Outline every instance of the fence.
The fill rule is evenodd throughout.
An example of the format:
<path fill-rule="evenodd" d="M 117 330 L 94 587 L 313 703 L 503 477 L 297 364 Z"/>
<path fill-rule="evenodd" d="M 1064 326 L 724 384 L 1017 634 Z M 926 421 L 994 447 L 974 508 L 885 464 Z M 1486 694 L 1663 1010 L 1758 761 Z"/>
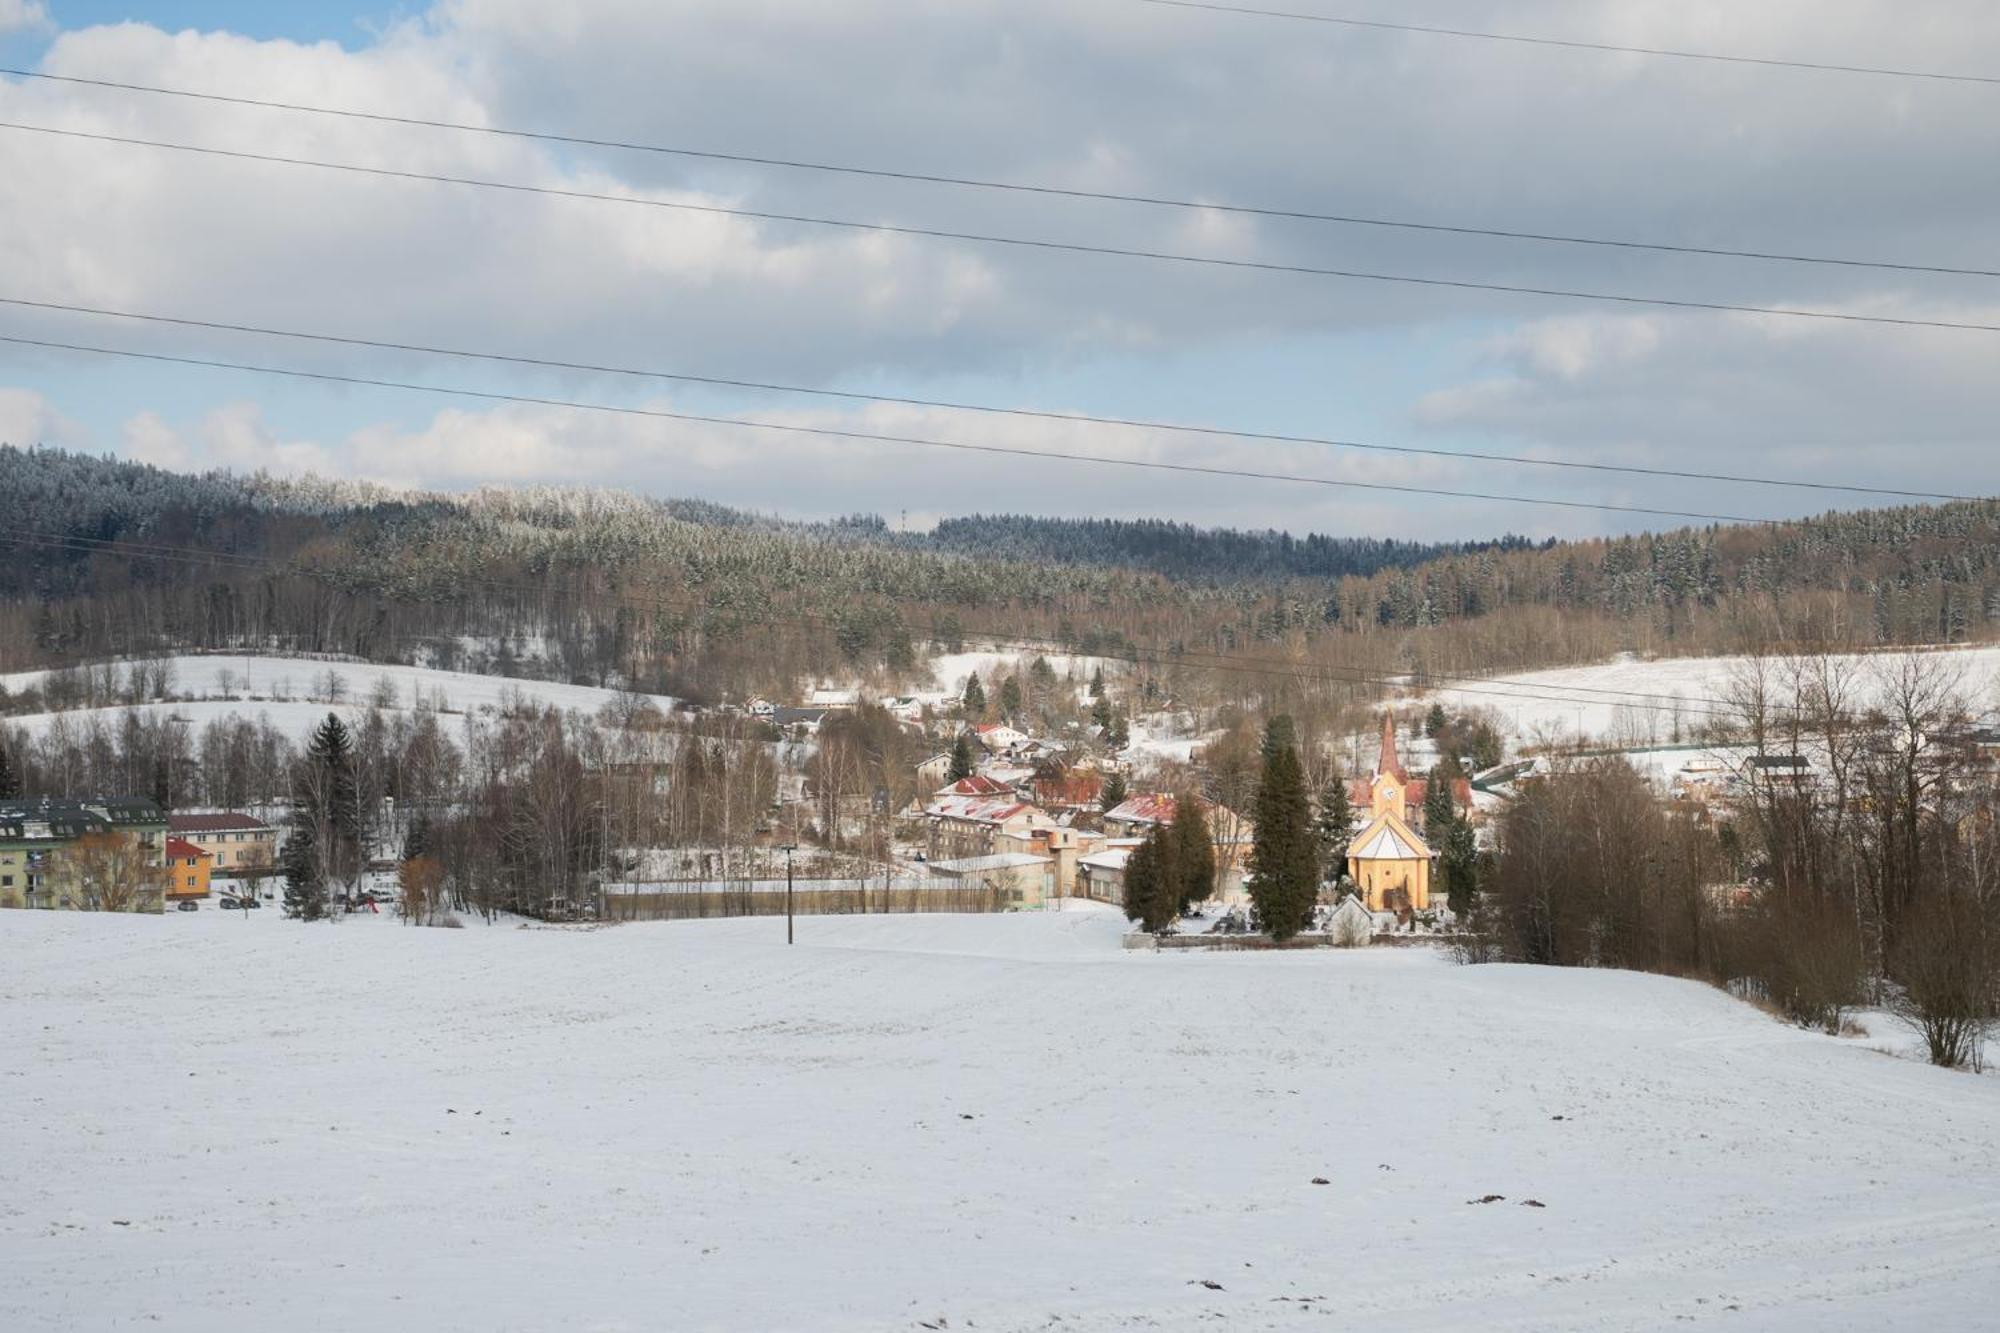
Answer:
<path fill-rule="evenodd" d="M 1020 906 L 1014 895 L 1001 887 L 978 881 L 942 880 L 899 880 L 886 887 L 881 882 L 851 881 L 797 881 L 792 894 L 795 915 L 831 915 L 1004 912 Z M 679 920 L 782 915 L 786 912 L 786 887 L 781 880 L 731 883 L 713 882 L 670 884 L 606 885 L 606 915 L 612 920 Z"/>

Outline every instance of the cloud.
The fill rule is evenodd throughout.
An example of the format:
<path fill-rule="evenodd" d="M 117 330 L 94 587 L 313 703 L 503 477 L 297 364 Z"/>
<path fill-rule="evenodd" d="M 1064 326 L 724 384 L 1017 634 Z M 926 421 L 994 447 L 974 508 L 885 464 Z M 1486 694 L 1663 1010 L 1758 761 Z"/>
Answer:
<path fill-rule="evenodd" d="M 1993 465 L 1968 452 L 1994 417 L 1987 335 L 1855 328 L 1149 263 L 377 179 L 0 132 L 0 291 L 163 313 L 704 374 L 1170 416 L 1587 458 L 1675 458 L 1687 466 L 1852 468 L 1871 479 L 1908 467 L 1882 450 L 1917 441 L 1969 484 L 1995 488 Z M 122 24 L 59 33 L 42 59 L 48 71 L 731 152 L 1302 210 L 1988 268 L 2000 177 L 1963 167 L 2000 156 L 2000 120 L 1956 86 L 1533 49 L 1060 0 L 850 3 L 446 0 L 356 49 Z M 0 119 L 686 203 L 1481 281 L 1903 314 L 1977 307 L 1979 280 L 1601 250 L 948 188 L 117 94 L 30 81 L 0 85 Z M 110 373 L 102 381 L 133 456 L 347 466 L 383 477 L 613 481 L 834 509 L 991 507 L 986 480 L 1038 477 L 1047 503 L 1156 504 L 1173 516 L 1340 529 L 1387 512 L 1412 535 L 1469 535 L 1517 525 L 1520 509 L 1333 498 L 1294 486 L 1228 492 L 1143 477 L 1078 479 L 1052 465 L 848 464 L 759 473 L 753 453 L 719 433 L 399 407 L 357 431 L 355 406 L 303 388 L 218 386 L 211 412 L 163 406 Z M 1846 0 L 1832 29 L 1818 0 L 1703 0 L 1637 9 L 1603 0 L 1554 0 L 1536 8 L 1534 30 L 1572 38 L 1975 70 L 2000 64 L 2000 8 L 1956 0 L 1913 14 L 1891 0 Z M 419 357 L 15 312 L 8 328 L 196 357 L 256 360 L 351 374 L 465 380 L 468 368 Z M 1469 488 L 1617 499 L 1619 482 L 1400 460 L 1389 473 Z M 550 396 L 602 396 L 629 381 L 491 371 L 482 383 Z M 1519 28 L 1518 6 L 1465 0 L 1455 23 Z M 1210 442 L 1175 452 L 1269 463 L 1285 451 Z M 682 452 L 628 472 L 619 449 L 664 439 Z M 1126 448 L 1120 438 L 1078 430 L 1075 447 Z"/>
<path fill-rule="evenodd" d="M 38 392 L 19 388 L 0 387 L 0 443 L 25 448 L 41 445 L 64 447 L 79 447 L 88 443 L 88 434 L 81 425 L 60 413 L 48 399 Z"/>
<path fill-rule="evenodd" d="M 41 0 L 0 0 L 0 35 L 23 30 L 38 30 L 48 26 L 47 10 Z"/>

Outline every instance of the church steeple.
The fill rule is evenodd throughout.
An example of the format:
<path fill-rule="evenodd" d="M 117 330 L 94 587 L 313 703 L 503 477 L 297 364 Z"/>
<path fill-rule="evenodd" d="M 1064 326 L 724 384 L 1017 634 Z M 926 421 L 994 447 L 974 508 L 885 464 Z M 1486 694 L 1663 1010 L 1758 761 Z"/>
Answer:
<path fill-rule="evenodd" d="M 1381 744 L 1375 771 L 1377 775 L 1389 774 L 1394 776 L 1399 783 L 1407 783 L 1408 777 L 1400 761 L 1397 749 L 1393 714 L 1385 710 L 1382 722 Z"/>

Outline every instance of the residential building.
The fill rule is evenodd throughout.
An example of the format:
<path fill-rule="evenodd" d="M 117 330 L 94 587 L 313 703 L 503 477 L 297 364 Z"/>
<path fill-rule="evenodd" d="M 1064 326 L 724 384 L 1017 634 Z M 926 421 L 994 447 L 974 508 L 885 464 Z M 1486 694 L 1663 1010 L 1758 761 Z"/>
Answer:
<path fill-rule="evenodd" d="M 996 834 L 1058 826 L 1055 820 L 1039 808 L 1009 796 L 951 796 L 934 799 L 923 811 L 929 827 L 929 857 L 949 859 L 985 855 L 994 852 Z"/>
<path fill-rule="evenodd" d="M 228 875 L 259 872 L 275 868 L 277 861 L 277 830 L 263 821 L 248 815 L 233 813 L 175 814 L 168 818 L 168 833 L 193 845 L 211 857 L 213 872 Z"/>
<path fill-rule="evenodd" d="M 215 858 L 199 846 L 177 837 L 169 836 L 165 845 L 165 857 L 168 876 L 165 894 L 168 901 L 204 899 L 209 896 L 212 864 Z"/>
<path fill-rule="evenodd" d="M 107 845 L 131 851 L 130 870 L 150 882 L 137 885 L 128 910 L 157 912 L 164 909 L 158 881 L 164 865 L 167 819 L 156 803 L 138 798 L 113 797 L 82 800 L 35 799 L 0 802 L 0 908 L 73 909 L 86 906 L 94 890 L 85 877 L 102 869 L 88 865 L 89 853 Z"/>
<path fill-rule="evenodd" d="M 1248 818 L 1223 805 L 1203 799 L 1201 804 L 1209 826 L 1210 838 L 1215 848 L 1218 873 L 1216 900 L 1232 904 L 1245 899 L 1244 883 L 1254 836 L 1254 825 Z M 1121 839 L 1143 839 L 1155 826 L 1173 821 L 1177 810 L 1176 796 L 1168 793 L 1149 793 L 1135 796 L 1104 813 L 1103 824 L 1113 841 Z"/>
<path fill-rule="evenodd" d="M 1040 907 L 1057 894 L 1056 863 L 1052 858 L 1024 853 L 1009 852 L 930 863 L 929 872 L 938 880 L 986 887 L 997 893 L 1006 904 L 1017 907 Z"/>

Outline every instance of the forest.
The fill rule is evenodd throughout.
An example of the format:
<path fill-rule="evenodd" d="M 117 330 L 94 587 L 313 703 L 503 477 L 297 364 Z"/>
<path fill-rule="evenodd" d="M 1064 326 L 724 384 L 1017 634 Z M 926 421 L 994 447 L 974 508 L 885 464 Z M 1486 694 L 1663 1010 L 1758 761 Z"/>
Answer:
<path fill-rule="evenodd" d="M 1382 674 L 1465 675 L 1603 659 L 1616 651 L 1684 654 L 1985 640 L 2000 626 L 2000 502 L 1968 502 L 1841 514 L 1765 527 L 1703 527 L 1596 540 L 1533 544 L 1514 538 L 1436 546 L 1325 536 L 1200 530 L 1177 524 L 976 517 L 945 521 L 933 534 L 899 534 L 869 515 L 815 524 L 608 491 L 545 488 L 417 495 L 316 478 L 183 474 L 61 451 L 0 448 L 0 484 L 26 520 L 8 532 L 13 557 L 0 566 L 0 670 L 205 649 L 323 653 L 647 690 L 705 703 L 762 693 L 785 698 L 810 679 L 858 678 L 887 689 L 927 679 L 926 658 L 970 644 L 1088 653 L 1132 661 L 1182 695 L 1263 708 L 1374 697 Z"/>

